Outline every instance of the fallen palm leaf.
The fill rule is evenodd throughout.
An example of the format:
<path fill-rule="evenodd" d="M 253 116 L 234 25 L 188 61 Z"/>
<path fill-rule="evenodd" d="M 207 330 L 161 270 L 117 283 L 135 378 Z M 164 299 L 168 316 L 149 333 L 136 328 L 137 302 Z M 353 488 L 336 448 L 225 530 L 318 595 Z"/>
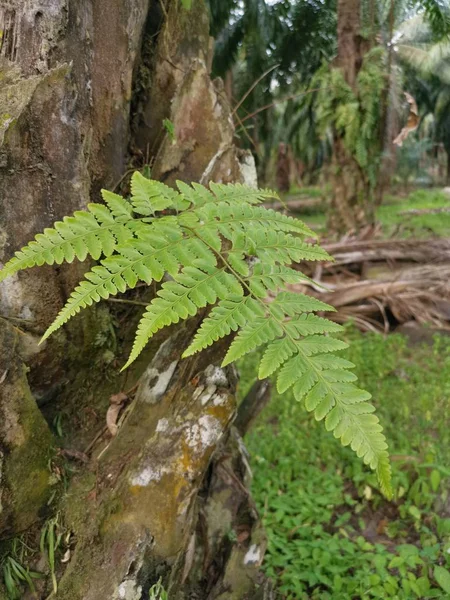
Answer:
<path fill-rule="evenodd" d="M 428 323 L 440 329 L 450 330 L 450 241 L 443 239 L 425 240 L 348 240 L 324 245 L 327 251 L 335 257 L 335 262 L 322 264 L 319 268 L 311 266 L 311 275 L 320 286 L 307 283 L 293 286 L 295 290 L 310 294 L 336 307 L 337 311 L 330 317 L 341 324 L 351 319 L 360 330 L 387 332 L 400 324 L 413 321 L 423 324 Z"/>
<path fill-rule="evenodd" d="M 419 122 L 420 121 L 418 111 L 417 104 L 414 98 L 406 92 L 404 94 L 409 105 L 409 113 L 407 122 L 397 137 L 393 140 L 393 144 L 394 144 L 400 147 L 404 144 L 403 143 L 410 133 L 418 128 Z"/>

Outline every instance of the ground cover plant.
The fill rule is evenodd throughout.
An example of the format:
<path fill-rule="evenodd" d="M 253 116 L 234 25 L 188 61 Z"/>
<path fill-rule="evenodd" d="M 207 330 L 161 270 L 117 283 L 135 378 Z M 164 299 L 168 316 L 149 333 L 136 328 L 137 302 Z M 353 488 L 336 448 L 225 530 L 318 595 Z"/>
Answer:
<path fill-rule="evenodd" d="M 450 194 L 437 189 L 419 189 L 413 191 L 405 197 L 393 196 L 386 198 L 384 203 L 377 210 L 377 218 L 382 225 L 385 233 L 390 236 L 395 232 L 401 237 L 424 237 L 435 236 L 446 237 L 450 236 Z"/>
<path fill-rule="evenodd" d="M 450 195 L 438 189 L 417 189 L 406 195 L 391 194 L 386 196 L 382 205 L 376 209 L 376 221 L 381 224 L 383 235 L 388 237 L 395 236 L 396 239 L 417 237 L 424 238 L 432 236 L 446 237 L 450 236 Z M 318 203 L 316 212 L 309 209 L 301 212 L 301 218 L 320 235 L 326 235 L 326 214 L 323 206 Z M 312 189 L 317 192 L 320 188 L 308 188 L 309 196 Z"/>
<path fill-rule="evenodd" d="M 394 500 L 389 504 L 380 495 L 375 477 L 354 458 L 347 448 L 337 448 L 289 392 L 280 397 L 274 387 L 272 401 L 247 439 L 254 472 L 253 495 L 262 514 L 269 540 L 264 570 L 275 580 L 280 598 L 303 600 L 314 598 L 340 600 L 379 598 L 397 600 L 416 598 L 447 598 L 450 593 L 450 514 L 449 510 L 450 434 L 444 415 L 448 413 L 450 389 L 450 338 L 441 336 L 436 338 L 433 346 L 409 346 L 403 336 L 394 334 L 386 338 L 375 334 L 361 334 L 347 327 L 344 337 L 352 342 L 344 356 L 357 364 L 356 371 L 362 384 L 373 394 L 392 449 Z M 256 358 L 247 357 L 241 365 L 243 393 L 254 378 Z"/>

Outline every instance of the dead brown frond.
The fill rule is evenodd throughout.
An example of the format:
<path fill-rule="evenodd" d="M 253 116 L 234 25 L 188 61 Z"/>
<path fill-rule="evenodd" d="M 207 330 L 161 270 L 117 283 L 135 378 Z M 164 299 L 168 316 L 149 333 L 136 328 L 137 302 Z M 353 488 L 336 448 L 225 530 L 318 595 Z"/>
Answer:
<path fill-rule="evenodd" d="M 450 330 L 450 240 L 442 239 L 414 240 L 347 240 L 324 245 L 327 251 L 334 256 L 335 261 L 322 265 L 320 269 L 311 266 L 310 274 L 322 286 L 292 286 L 297 289 L 315 296 L 336 307 L 337 311 L 331 318 L 341 323 L 351 320 L 363 331 L 377 331 L 386 333 L 401 324 L 412 321 L 442 329 Z"/>

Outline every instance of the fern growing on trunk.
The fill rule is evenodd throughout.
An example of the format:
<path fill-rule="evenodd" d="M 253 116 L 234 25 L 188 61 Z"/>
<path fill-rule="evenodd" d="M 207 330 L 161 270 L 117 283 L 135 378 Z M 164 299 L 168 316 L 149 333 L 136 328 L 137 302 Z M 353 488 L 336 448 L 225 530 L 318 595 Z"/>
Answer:
<path fill-rule="evenodd" d="M 131 364 L 158 330 L 194 315 L 203 307 L 214 304 L 183 356 L 189 356 L 205 348 L 232 332 L 237 332 L 223 361 L 226 365 L 263 345 L 265 349 L 259 368 L 259 378 L 276 375 L 278 391 L 283 392 L 291 387 L 295 397 L 345 445 L 349 445 L 378 475 L 382 491 L 390 497 L 390 468 L 386 441 L 368 393 L 355 386 L 356 376 L 349 370 L 355 365 L 333 354 L 347 347 L 345 343 L 327 335 L 341 331 L 340 326 L 314 314 L 315 311 L 333 311 L 332 307 L 312 297 L 287 291 L 286 285 L 308 279 L 305 275 L 290 267 L 291 263 L 303 260 L 330 260 L 330 256 L 318 246 L 304 241 L 316 235 L 301 221 L 259 206 L 264 199 L 277 196 L 269 190 L 255 190 L 239 184 L 232 185 L 210 184 L 209 189 L 201 185 L 178 182 L 178 192 L 137 172 L 132 177 L 130 200 L 107 191 L 102 192 L 105 205 L 90 204 L 87 211 L 79 211 L 40 234 L 9 261 L 0 272 L 0 281 L 20 270 L 38 265 L 84 260 L 88 255 L 100 262 L 87 273 L 43 337 L 49 336 L 83 308 L 136 286 L 138 280 L 147 283 L 166 279 L 146 309 L 139 324 L 131 354 L 124 368 Z M 276 297 L 271 301 L 267 300 L 269 291 Z"/>

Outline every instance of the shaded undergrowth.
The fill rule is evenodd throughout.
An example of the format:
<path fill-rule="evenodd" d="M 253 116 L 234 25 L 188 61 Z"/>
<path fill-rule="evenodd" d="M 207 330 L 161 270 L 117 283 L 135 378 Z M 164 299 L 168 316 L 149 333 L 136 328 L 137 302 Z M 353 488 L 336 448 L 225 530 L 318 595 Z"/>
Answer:
<path fill-rule="evenodd" d="M 251 455 L 254 472 L 253 493 L 262 515 L 269 539 L 264 571 L 276 581 L 280 598 L 338 600 L 381 598 L 395 600 L 450 597 L 450 433 L 448 425 L 450 402 L 450 338 L 437 337 L 433 346 L 408 346 L 404 337 L 394 334 L 386 338 L 373 334 L 362 335 L 347 327 L 345 337 L 351 338 L 351 348 L 342 355 L 356 363 L 362 386 L 371 392 L 390 445 L 392 457 L 395 500 L 388 504 L 379 493 L 375 477 L 348 448 L 344 448 L 287 393 L 279 396 L 274 389 L 271 402 L 246 440 Z M 257 357 L 250 356 L 241 365 L 243 394 L 256 376 Z"/>

